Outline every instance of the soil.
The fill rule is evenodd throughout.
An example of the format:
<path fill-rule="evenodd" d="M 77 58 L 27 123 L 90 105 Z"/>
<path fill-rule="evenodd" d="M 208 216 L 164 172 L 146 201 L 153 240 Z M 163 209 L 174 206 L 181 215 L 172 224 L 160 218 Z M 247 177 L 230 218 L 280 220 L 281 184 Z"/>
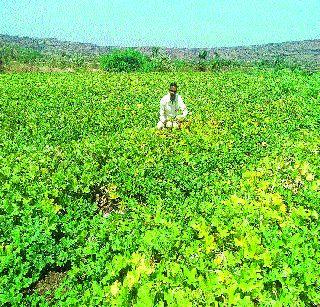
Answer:
<path fill-rule="evenodd" d="M 103 186 L 97 189 L 95 193 L 94 199 L 98 206 L 100 211 L 102 211 L 104 217 L 108 217 L 112 212 L 117 212 L 118 210 L 120 199 L 117 198 L 115 199 L 110 198 L 110 192 L 107 187 Z"/>
<path fill-rule="evenodd" d="M 34 290 L 40 294 L 41 295 L 45 295 L 47 291 L 50 292 L 46 297 L 49 301 L 50 300 L 54 297 L 54 293 L 55 291 L 59 286 L 61 282 L 67 273 L 68 272 L 59 272 L 49 271 L 48 274 L 38 281 L 34 288 Z"/>

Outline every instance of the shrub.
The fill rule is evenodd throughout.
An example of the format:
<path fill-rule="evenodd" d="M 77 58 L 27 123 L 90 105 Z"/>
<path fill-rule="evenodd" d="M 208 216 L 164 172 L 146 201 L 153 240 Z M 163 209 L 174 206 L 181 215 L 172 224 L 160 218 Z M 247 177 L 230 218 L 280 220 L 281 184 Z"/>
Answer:
<path fill-rule="evenodd" d="M 260 68 L 271 68 L 276 70 L 287 69 L 291 70 L 292 71 L 297 70 L 301 70 L 303 65 L 299 65 L 293 60 L 279 55 L 275 57 L 270 59 L 262 59 L 255 62 L 256 63 L 254 64 Z"/>
<path fill-rule="evenodd" d="M 221 55 L 216 54 L 215 57 L 208 62 L 208 66 L 210 66 L 211 70 L 217 70 L 229 68 L 234 68 L 242 66 L 243 64 L 238 61 L 229 59 L 225 59 L 221 57 L 219 56 Z"/>
<path fill-rule="evenodd" d="M 177 59 L 173 62 L 175 70 L 180 71 L 192 71 L 193 69 L 192 63 L 190 61 L 183 59 Z"/>
<path fill-rule="evenodd" d="M 116 72 L 128 72 L 145 70 L 146 67 L 149 60 L 147 56 L 143 55 L 140 51 L 129 48 L 124 50 L 116 50 L 108 54 L 101 56 L 100 60 L 100 64 L 101 68 L 107 71 Z"/>
<path fill-rule="evenodd" d="M 148 71 L 155 71 L 160 72 L 173 71 L 174 69 L 174 65 L 173 61 L 167 56 L 163 55 L 162 56 L 155 58 L 154 58 L 147 64 L 146 69 Z"/>

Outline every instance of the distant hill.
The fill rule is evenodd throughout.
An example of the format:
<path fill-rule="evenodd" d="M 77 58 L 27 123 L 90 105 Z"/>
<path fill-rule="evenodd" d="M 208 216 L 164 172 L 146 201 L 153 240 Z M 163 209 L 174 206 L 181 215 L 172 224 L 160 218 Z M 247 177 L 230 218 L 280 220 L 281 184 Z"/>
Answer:
<path fill-rule="evenodd" d="M 309 40 L 278 43 L 273 43 L 261 45 L 230 47 L 208 48 L 167 48 L 159 47 L 159 53 L 166 54 L 172 58 L 184 58 L 188 59 L 197 58 L 200 51 L 207 50 L 209 58 L 217 54 L 222 58 L 233 60 L 248 61 L 248 62 L 260 60 L 273 60 L 279 57 L 290 60 L 295 63 L 310 66 L 317 70 L 320 70 L 320 38 L 313 40 Z M 113 46 L 99 46 L 94 44 L 86 43 L 62 41 L 54 38 L 47 38 L 43 39 L 5 35 L 0 34 L 0 45 L 11 43 L 17 44 L 23 47 L 29 47 L 45 53 L 60 53 L 71 54 L 76 53 L 91 56 L 101 55 L 119 47 Z M 138 47 L 135 48 L 147 54 L 152 54 L 152 46 Z"/>

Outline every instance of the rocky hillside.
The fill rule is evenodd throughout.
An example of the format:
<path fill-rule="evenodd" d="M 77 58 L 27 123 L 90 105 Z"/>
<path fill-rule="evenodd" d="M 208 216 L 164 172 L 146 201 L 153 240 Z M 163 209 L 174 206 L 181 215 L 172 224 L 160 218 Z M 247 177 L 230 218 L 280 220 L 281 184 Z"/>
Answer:
<path fill-rule="evenodd" d="M 295 63 L 311 66 L 320 71 L 320 38 L 313 40 L 309 40 L 259 45 L 232 47 L 204 49 L 198 48 L 159 48 L 158 52 L 161 54 L 166 54 L 173 58 L 189 58 L 187 59 L 197 58 L 200 50 L 208 50 L 208 57 L 213 57 L 216 53 L 222 58 L 226 59 L 246 61 L 267 60 L 272 60 L 279 57 L 290 60 Z M 52 38 L 41 39 L 35 38 L 4 35 L 0 35 L 0 46 L 4 44 L 11 43 L 17 44 L 24 47 L 30 47 L 45 53 L 62 53 L 66 54 L 75 53 L 91 56 L 98 55 L 109 52 L 117 46 L 99 46 L 94 44 L 62 41 Z M 139 47 L 138 49 L 147 54 L 151 54 L 154 48 L 150 47 Z"/>

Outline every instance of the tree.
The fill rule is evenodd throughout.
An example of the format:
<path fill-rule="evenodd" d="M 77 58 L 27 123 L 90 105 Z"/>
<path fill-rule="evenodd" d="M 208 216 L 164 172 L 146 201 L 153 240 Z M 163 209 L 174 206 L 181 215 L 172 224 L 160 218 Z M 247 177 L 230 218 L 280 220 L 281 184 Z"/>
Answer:
<path fill-rule="evenodd" d="M 200 71 L 205 71 L 207 67 L 205 66 L 207 66 L 206 59 L 208 55 L 208 51 L 207 50 L 203 50 L 198 53 L 199 62 L 198 63 L 198 67 Z"/>
<path fill-rule="evenodd" d="M 198 53 L 199 60 L 204 60 L 202 61 L 206 60 L 206 59 L 208 55 L 208 51 L 207 50 L 203 50 Z"/>
<path fill-rule="evenodd" d="M 152 47 L 152 58 L 155 58 L 159 56 L 160 47 Z"/>

